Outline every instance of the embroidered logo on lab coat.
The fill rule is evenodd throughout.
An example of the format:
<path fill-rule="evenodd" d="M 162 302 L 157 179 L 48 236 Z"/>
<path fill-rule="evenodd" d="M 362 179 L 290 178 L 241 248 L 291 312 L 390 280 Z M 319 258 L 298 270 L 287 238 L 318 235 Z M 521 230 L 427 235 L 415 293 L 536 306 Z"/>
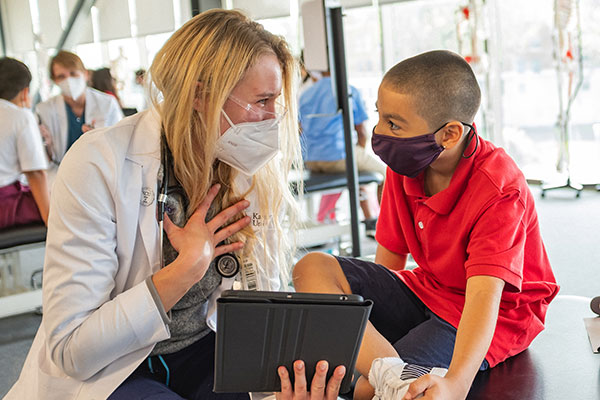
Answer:
<path fill-rule="evenodd" d="M 256 228 L 261 227 L 265 227 L 268 229 L 272 229 L 274 228 L 274 224 L 272 216 L 266 217 L 257 212 L 253 212 L 252 215 L 252 226 Z"/>
<path fill-rule="evenodd" d="M 153 189 L 149 187 L 143 187 L 142 190 L 140 204 L 147 207 L 153 204 L 155 195 Z"/>

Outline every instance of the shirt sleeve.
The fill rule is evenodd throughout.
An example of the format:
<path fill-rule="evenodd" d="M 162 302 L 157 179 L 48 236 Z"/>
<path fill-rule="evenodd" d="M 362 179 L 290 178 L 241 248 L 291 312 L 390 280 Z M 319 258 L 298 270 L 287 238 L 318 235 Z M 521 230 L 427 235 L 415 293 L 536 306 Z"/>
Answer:
<path fill-rule="evenodd" d="M 404 235 L 401 222 L 401 214 L 406 212 L 406 202 L 401 190 L 401 178 L 388 168 L 384 185 L 380 207 L 380 212 L 376 229 L 376 241 L 388 250 L 398 254 L 408 254 L 409 250 Z"/>
<path fill-rule="evenodd" d="M 43 146 L 41 135 L 35 118 L 29 110 L 24 110 L 21 127 L 17 133 L 17 149 L 19 165 L 22 172 L 42 170 L 46 170 L 48 166 Z"/>
<path fill-rule="evenodd" d="M 467 279 L 472 276 L 482 275 L 493 276 L 501 279 L 511 286 L 507 290 L 520 291 L 523 277 L 524 251 L 527 234 L 524 222 L 525 208 L 524 204 L 521 200 L 519 192 L 515 191 L 504 196 L 489 206 L 480 216 L 474 224 L 467 247 L 467 259 L 465 266 Z"/>
<path fill-rule="evenodd" d="M 111 99 L 110 114 L 107 120 L 106 126 L 111 126 L 123 119 L 124 115 L 119 105 L 119 104 L 115 98 L 111 96 Z"/>
<path fill-rule="evenodd" d="M 360 93 L 356 88 L 352 86 L 351 90 L 353 102 L 353 114 L 354 124 L 357 125 L 362 123 L 368 120 L 368 116 L 364 102 Z"/>

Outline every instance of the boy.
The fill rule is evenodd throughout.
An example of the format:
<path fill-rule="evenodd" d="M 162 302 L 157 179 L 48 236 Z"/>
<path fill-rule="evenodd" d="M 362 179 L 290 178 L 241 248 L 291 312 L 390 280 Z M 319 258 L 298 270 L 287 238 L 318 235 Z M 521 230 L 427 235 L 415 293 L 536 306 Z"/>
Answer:
<path fill-rule="evenodd" d="M 40 133 L 35 118 L 29 109 L 31 105 L 29 87 L 32 77 L 26 65 L 19 61 L 11 58 L 0 58 L 0 65 L 0 132 L 0 205 L 0 229 L 7 227 L 35 222 L 47 222 L 49 206 L 49 194 L 46 176 L 47 163 Z M 21 183 L 23 173 L 26 177 L 28 186 Z"/>
<path fill-rule="evenodd" d="M 373 132 L 373 149 L 388 166 L 376 236 L 378 242 L 375 263 L 321 254 L 309 254 L 295 266 L 294 281 L 297 291 L 340 293 L 357 293 L 375 302 L 359 354 L 357 369 L 362 375 L 355 389 L 355 398 L 412 399 L 421 394 L 426 398 L 465 398 L 477 371 L 487 369 L 524 350 L 543 328 L 546 309 L 558 290 L 540 235 L 534 201 L 521 172 L 505 152 L 477 136 L 473 121 L 480 102 L 480 90 L 470 66 L 458 55 L 445 51 L 431 51 L 403 61 L 387 72 L 379 89 L 377 102 L 379 121 Z M 419 266 L 412 270 L 404 270 L 408 252 Z"/>

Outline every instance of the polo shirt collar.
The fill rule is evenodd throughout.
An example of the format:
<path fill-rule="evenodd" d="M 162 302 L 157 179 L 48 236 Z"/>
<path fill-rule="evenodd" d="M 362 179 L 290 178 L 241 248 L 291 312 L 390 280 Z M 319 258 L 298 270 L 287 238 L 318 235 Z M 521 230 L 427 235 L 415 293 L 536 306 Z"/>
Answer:
<path fill-rule="evenodd" d="M 464 152 L 469 155 L 473 152 L 475 144 L 477 143 L 477 148 L 475 152 L 471 157 L 467 158 L 462 157 L 451 179 L 450 185 L 447 188 L 431 197 L 427 197 L 424 192 L 424 173 L 419 174 L 417 177 L 413 178 L 404 177 L 404 188 L 407 195 L 423 199 L 425 204 L 435 212 L 442 215 L 446 215 L 450 213 L 461 195 L 465 189 L 472 170 L 475 159 L 480 155 L 483 143 L 478 134 L 474 138 L 478 141 L 473 140 Z"/>

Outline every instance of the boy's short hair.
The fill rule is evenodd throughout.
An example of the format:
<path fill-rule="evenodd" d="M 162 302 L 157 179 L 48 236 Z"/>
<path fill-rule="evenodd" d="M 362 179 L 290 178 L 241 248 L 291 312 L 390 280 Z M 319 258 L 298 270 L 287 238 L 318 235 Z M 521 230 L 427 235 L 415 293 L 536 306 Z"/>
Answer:
<path fill-rule="evenodd" d="M 438 50 L 423 53 L 398 63 L 385 74 L 382 84 L 399 93 L 406 94 L 412 97 L 418 114 L 426 121 L 431 129 L 435 129 L 452 120 L 458 120 L 465 123 L 472 123 L 481 101 L 481 92 L 475 76 L 469 64 L 458 54 L 443 50 Z"/>
<path fill-rule="evenodd" d="M 0 98 L 10 101 L 16 97 L 24 88 L 29 87 L 32 77 L 32 76 L 27 66 L 23 63 L 13 58 L 6 57 L 0 59 Z"/>
<path fill-rule="evenodd" d="M 53 71 L 53 67 L 55 64 L 59 64 L 65 67 L 65 68 L 79 70 L 85 73 L 87 71 L 81 59 L 75 54 L 69 51 L 61 50 L 51 59 L 49 66 L 49 74 L 51 79 L 54 80 L 55 78 Z"/>

